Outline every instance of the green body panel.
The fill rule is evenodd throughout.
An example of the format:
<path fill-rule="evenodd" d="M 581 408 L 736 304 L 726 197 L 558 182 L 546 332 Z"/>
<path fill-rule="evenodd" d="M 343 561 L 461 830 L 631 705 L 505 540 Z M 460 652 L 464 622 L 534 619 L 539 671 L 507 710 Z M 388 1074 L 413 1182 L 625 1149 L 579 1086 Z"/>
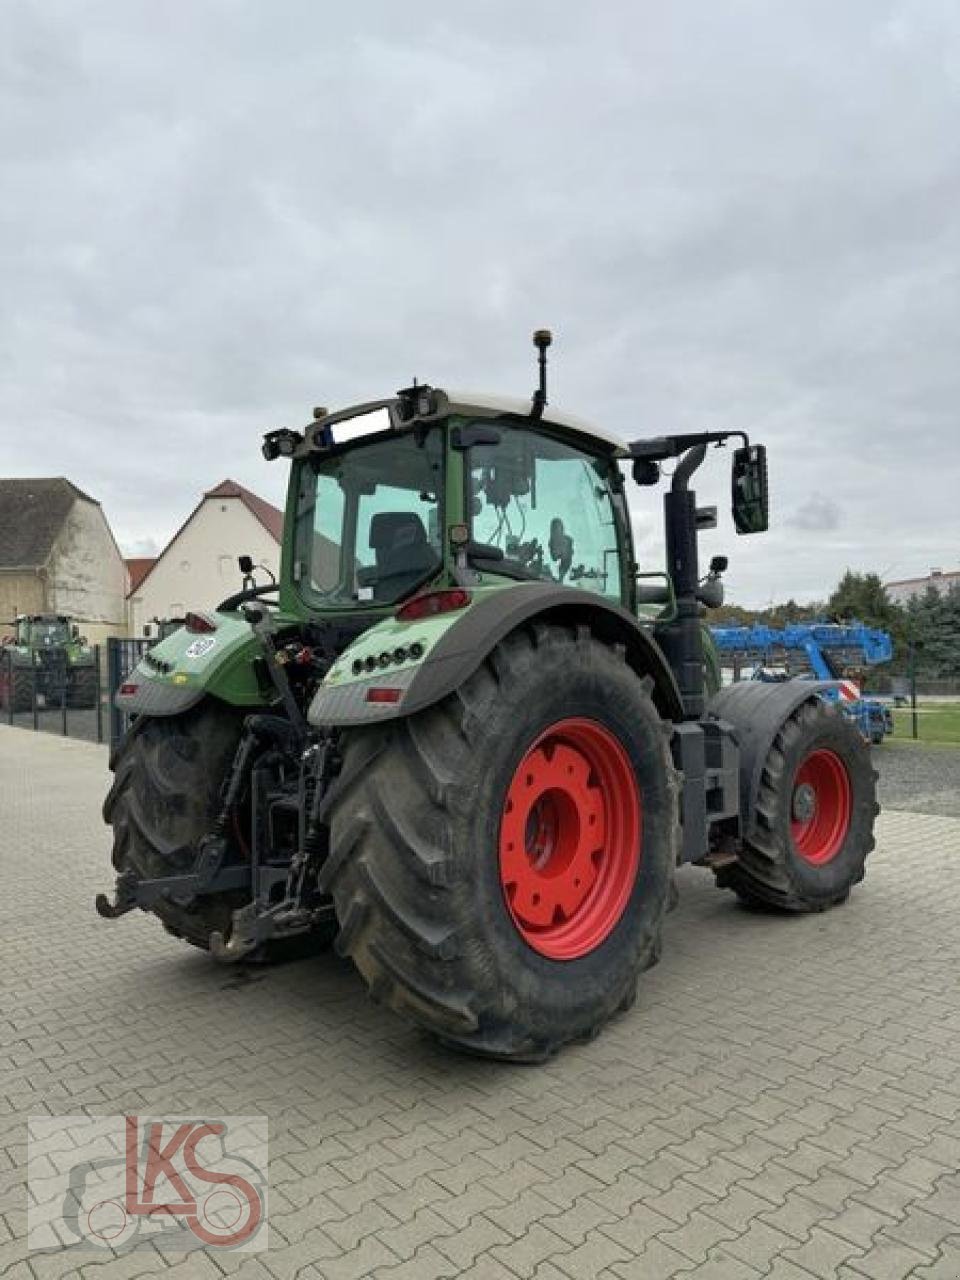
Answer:
<path fill-rule="evenodd" d="M 487 585 L 471 588 L 471 603 L 465 607 L 431 617 L 409 622 L 402 621 L 392 614 L 371 626 L 349 645 L 327 673 L 322 684 L 339 686 L 368 679 L 374 670 L 388 665 L 391 674 L 419 666 L 443 637 L 465 618 L 472 608 L 491 595 L 502 592 L 517 584 L 503 579 L 491 580 Z M 381 655 L 392 655 L 400 646 L 408 651 L 405 661 L 381 664 Z M 420 644 L 422 651 L 416 658 L 409 655 L 409 647 Z M 359 664 L 362 669 L 354 671 L 354 664 Z M 366 665 L 368 660 L 374 664 L 369 669 Z"/>
<path fill-rule="evenodd" d="M 261 645 L 247 621 L 239 614 L 207 613 L 217 625 L 216 632 L 199 635 L 181 629 L 153 647 L 128 676 L 130 683 L 204 692 L 235 706 L 266 706 L 272 699 L 259 684 L 252 662 L 262 653 Z M 348 646 L 326 674 L 323 684 L 340 685 L 367 678 L 371 672 L 365 668 L 357 674 L 353 669 L 354 663 L 364 664 L 368 658 L 379 667 L 382 654 L 392 655 L 400 646 L 409 652 L 405 662 L 390 662 L 391 673 L 419 666 L 439 641 L 483 598 L 516 584 L 499 580 L 473 590 L 471 604 L 462 609 L 412 622 L 400 621 L 392 612 L 386 617 L 378 610 L 369 628 Z M 277 623 L 294 625 L 300 620 L 293 615 L 277 614 Z M 423 651 L 415 658 L 410 656 L 409 648 L 418 643 Z M 170 669 L 157 670 L 158 660 Z"/>
<path fill-rule="evenodd" d="M 261 644 L 246 619 L 235 613 L 210 613 L 206 615 L 216 623 L 216 632 L 198 635 L 181 628 L 152 648 L 127 678 L 132 682 L 182 689 L 200 690 L 236 706 L 265 706 L 273 699 L 260 688 L 253 662 L 262 652 Z M 168 670 L 158 670 L 157 661 L 167 665 Z"/>

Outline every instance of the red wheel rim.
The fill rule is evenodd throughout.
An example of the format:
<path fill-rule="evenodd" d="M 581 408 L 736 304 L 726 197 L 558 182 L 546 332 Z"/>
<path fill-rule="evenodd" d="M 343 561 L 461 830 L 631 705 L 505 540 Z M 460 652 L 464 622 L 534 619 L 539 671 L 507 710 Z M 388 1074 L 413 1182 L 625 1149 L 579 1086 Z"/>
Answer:
<path fill-rule="evenodd" d="M 592 952 L 609 936 L 623 914 L 636 880 L 641 857 L 642 813 L 640 794 L 629 758 L 619 740 L 598 721 L 568 717 L 542 732 L 520 761 L 508 788 L 500 825 L 499 866 L 502 889 L 513 922 L 526 943 L 541 954 L 557 960 L 571 960 Z"/>
<path fill-rule="evenodd" d="M 800 857 L 815 867 L 829 862 L 839 853 L 849 829 L 852 811 L 852 792 L 849 774 L 841 758 L 831 750 L 819 749 L 808 755 L 797 769 L 793 782 L 791 816 L 791 837 L 795 848 Z"/>

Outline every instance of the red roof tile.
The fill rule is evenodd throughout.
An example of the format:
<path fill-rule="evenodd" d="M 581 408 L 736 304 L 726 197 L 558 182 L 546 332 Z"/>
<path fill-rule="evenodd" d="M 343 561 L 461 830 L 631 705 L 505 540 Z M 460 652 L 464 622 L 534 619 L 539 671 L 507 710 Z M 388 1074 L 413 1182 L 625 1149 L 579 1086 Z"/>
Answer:
<path fill-rule="evenodd" d="M 129 558 L 124 560 L 127 568 L 129 577 L 129 593 L 136 591 L 155 563 L 157 558 Z"/>
<path fill-rule="evenodd" d="M 279 509 L 238 483 L 228 479 L 204 493 L 204 498 L 239 498 L 251 512 L 271 534 L 278 543 L 282 541 L 283 523 L 283 514 Z"/>

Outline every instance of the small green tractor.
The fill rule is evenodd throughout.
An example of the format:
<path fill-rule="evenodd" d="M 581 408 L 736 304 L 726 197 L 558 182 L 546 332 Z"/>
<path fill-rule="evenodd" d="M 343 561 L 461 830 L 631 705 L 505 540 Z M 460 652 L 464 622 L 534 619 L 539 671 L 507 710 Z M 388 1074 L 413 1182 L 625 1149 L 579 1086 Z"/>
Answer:
<path fill-rule="evenodd" d="M 13 623 L 14 631 L 0 642 L 0 702 L 5 710 L 20 712 L 30 710 L 34 704 L 34 697 L 42 698 L 46 707 L 60 707 L 65 702 L 71 708 L 93 708 L 96 704 L 98 685 L 95 651 L 80 634 L 78 626 L 64 614 L 19 615 Z"/>
<path fill-rule="evenodd" d="M 746 903 L 785 912 L 818 912 L 842 902 L 863 875 L 877 810 L 875 775 L 857 730 L 808 683 L 719 685 L 718 666 L 702 618 L 722 600 L 723 556 L 700 573 L 697 533 L 716 524 L 716 508 L 698 507 L 690 481 L 710 450 L 732 442 L 732 515 L 739 534 L 767 528 L 766 451 L 737 430 L 661 436 L 626 442 L 546 407 L 546 331 L 538 331 L 540 381 L 531 401 L 460 395 L 422 384 L 333 414 L 319 409 L 306 429 L 268 432 L 263 454 L 291 463 L 280 583 L 245 588 L 147 652 L 119 690 L 117 705 L 136 719 L 111 756 L 115 777 L 103 811 L 114 832 L 115 894 L 96 898 L 99 914 L 112 919 L 135 908 L 156 914 L 169 931 L 232 962 L 329 941 L 359 969 L 373 997 L 451 1046 L 490 1057 L 539 1061 L 567 1042 L 588 1039 L 634 1000 L 639 976 L 659 958 L 664 915 L 675 900 L 678 865 L 702 865 Z M 653 486 L 671 465 L 665 500 L 666 570 L 641 574 L 635 559 L 624 477 Z"/>

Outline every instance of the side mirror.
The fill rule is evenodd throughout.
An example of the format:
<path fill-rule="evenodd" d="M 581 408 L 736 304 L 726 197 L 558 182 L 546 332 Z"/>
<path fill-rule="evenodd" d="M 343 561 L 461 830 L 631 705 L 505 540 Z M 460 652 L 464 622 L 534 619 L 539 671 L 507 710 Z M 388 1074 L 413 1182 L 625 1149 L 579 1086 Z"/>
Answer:
<path fill-rule="evenodd" d="M 73 639 L 79 639 L 80 635 L 80 630 L 78 625 L 74 624 L 71 628 L 71 635 Z"/>
<path fill-rule="evenodd" d="M 768 529 L 769 509 L 768 477 L 765 445 L 748 445 L 734 451 L 732 469 L 732 511 L 735 528 L 738 534 L 762 533 Z"/>
<path fill-rule="evenodd" d="M 253 572 L 254 564 L 251 556 L 247 555 L 240 555 L 238 558 L 238 565 L 241 572 L 245 576 L 249 575 Z"/>

